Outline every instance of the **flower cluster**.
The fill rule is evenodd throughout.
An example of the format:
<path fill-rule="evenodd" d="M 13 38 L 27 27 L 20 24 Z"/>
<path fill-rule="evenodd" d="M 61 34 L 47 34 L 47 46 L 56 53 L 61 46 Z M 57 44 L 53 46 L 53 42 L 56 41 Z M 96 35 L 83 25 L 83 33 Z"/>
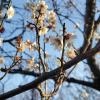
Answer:
<path fill-rule="evenodd" d="M 96 32 L 95 31 L 94 38 L 96 40 L 100 40 L 100 34 Z"/>
<path fill-rule="evenodd" d="M 50 37 L 49 39 L 50 43 L 54 46 L 55 49 L 62 50 L 63 46 L 63 42 L 61 37 Z"/>
<path fill-rule="evenodd" d="M 66 42 L 70 42 L 71 41 L 76 37 L 74 33 L 66 33 L 64 36 L 64 37 L 66 41 Z"/>
<path fill-rule="evenodd" d="M 15 56 L 15 60 L 17 61 L 21 59 L 21 57 L 19 56 Z"/>
<path fill-rule="evenodd" d="M 53 45 L 55 49 L 62 50 L 63 46 L 63 37 L 61 36 L 53 37 L 55 36 L 50 36 L 48 39 L 46 36 L 45 41 L 46 43 L 49 42 Z M 68 33 L 66 32 L 64 36 L 65 42 L 65 46 L 69 48 L 71 48 L 73 43 L 73 41 L 76 37 L 77 36 L 73 33 Z"/>
<path fill-rule="evenodd" d="M 0 33 L 2 33 L 6 30 L 5 29 L 3 25 L 2 22 L 4 18 L 4 16 L 6 16 L 8 20 L 9 19 L 10 19 L 14 16 L 15 12 L 15 11 L 12 5 L 8 8 L 7 7 L 7 11 L 5 15 L 3 13 L 4 13 L 2 8 L 1 10 L 0 8 L 0 17 L 1 21 L 0 26 Z"/>
<path fill-rule="evenodd" d="M 54 28 L 55 30 L 56 25 L 55 27 L 56 23 L 56 15 L 53 10 L 48 12 L 50 13 L 48 14 L 49 18 L 48 16 L 49 26 L 50 28 Z"/>
<path fill-rule="evenodd" d="M 32 3 L 28 3 L 27 6 L 28 9 L 31 10 L 32 14 L 32 18 L 34 22 L 37 26 L 39 30 L 39 35 L 43 35 L 47 33 L 49 27 L 49 29 L 54 29 L 56 25 L 56 15 L 54 11 L 53 10 L 51 11 L 48 10 L 48 6 L 46 4 L 44 0 L 42 0 L 40 1 L 36 4 Z"/>
<path fill-rule="evenodd" d="M 30 71 L 34 70 L 38 70 L 39 64 L 37 63 L 35 63 L 35 58 L 33 56 L 32 58 L 27 60 L 27 62 L 28 66 L 27 64 L 28 68 L 25 70 L 30 70 Z"/>
<path fill-rule="evenodd" d="M 72 49 L 67 50 L 66 57 L 67 55 L 67 57 L 72 59 L 76 57 L 76 55 L 74 49 L 70 48 Z"/>
<path fill-rule="evenodd" d="M 7 11 L 7 18 L 10 19 L 14 16 L 15 12 L 14 8 L 12 7 L 14 6 L 10 6 L 8 10 Z"/>
<path fill-rule="evenodd" d="M 32 59 L 28 59 L 27 62 L 29 66 L 32 66 L 34 63 L 34 56 Z"/>
<path fill-rule="evenodd" d="M 15 12 L 15 11 L 12 5 L 9 6 L 11 7 L 7 8 L 7 12 L 6 13 L 7 19 L 10 19 L 14 16 Z M 0 18 L 3 18 L 3 10 L 0 10 Z"/>
<path fill-rule="evenodd" d="M 27 48 L 31 51 L 36 49 L 36 43 L 34 41 L 33 44 L 30 40 L 26 40 L 24 43 L 21 38 L 22 37 L 18 37 L 16 41 L 17 43 L 17 51 L 20 52 L 24 52 L 26 50 L 24 49 L 28 49 Z"/>

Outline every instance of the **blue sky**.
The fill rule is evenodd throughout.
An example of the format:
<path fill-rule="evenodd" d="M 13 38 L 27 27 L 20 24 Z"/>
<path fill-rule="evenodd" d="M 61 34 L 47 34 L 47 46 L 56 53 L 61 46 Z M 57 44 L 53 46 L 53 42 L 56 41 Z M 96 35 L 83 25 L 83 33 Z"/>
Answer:
<path fill-rule="evenodd" d="M 15 88 L 19 86 L 17 85 L 21 85 L 32 81 L 34 79 L 33 77 L 18 75 L 19 74 L 15 75 L 7 75 L 2 81 L 4 84 L 5 82 L 5 88 L 4 90 L 5 92 Z M 71 92 L 77 99 L 79 95 L 79 89 L 82 93 L 82 91 L 81 91 L 83 87 L 78 85 L 75 85 L 71 84 L 69 89 L 67 86 L 69 84 L 65 83 L 64 83 L 62 87 L 60 88 L 59 93 L 55 96 L 54 96 L 53 100 L 61 100 L 59 94 L 60 94 L 67 99 L 62 99 L 64 100 L 68 99 L 69 100 L 75 100 L 72 97 Z M 74 26 L 70 21 L 66 20 L 66 22 L 64 19 L 63 23 L 66 23 L 67 31 L 70 32 L 74 32 L 77 37 L 74 41 L 74 43 L 75 47 L 79 48 L 82 44 L 83 38 L 81 32 L 76 29 L 75 31 Z M 77 77 L 78 79 L 82 79 L 86 80 L 87 79 L 83 77 L 87 76 L 90 77 L 90 74 L 88 74 L 88 71 L 85 71 L 88 69 L 86 65 L 82 62 L 80 63 L 79 63 L 77 67 L 73 72 L 71 76 Z M 16 26 L 21 27 L 21 22 L 19 21 L 12 24 L 6 23 L 4 25 L 7 31 L 5 31 L 5 33 L 1 36 L 4 37 L 6 39 L 8 39 L 11 31 L 16 27 Z M 80 24 L 80 28 L 83 29 L 83 24 L 84 24 L 83 20 L 84 20 L 74 9 L 73 15 L 72 13 L 71 17 L 75 22 Z M 11 20 L 21 19 L 25 18 L 25 20 L 30 20 L 28 19 L 30 18 L 26 16 L 29 16 L 29 14 L 23 10 L 18 10 L 21 15 L 22 13 L 23 17 L 24 18 L 20 17 L 18 14 L 15 14 L 14 18 Z M 25 4 L 28 1 L 26 0 L 12 0 L 12 4 L 22 8 Z M 59 51 L 54 51 L 54 49 L 50 49 L 53 47 L 50 45 L 48 45 L 46 49 L 47 49 L 47 51 L 54 56 L 58 56 L 59 55 Z M 84 0 L 77 0 L 77 6 L 82 12 L 84 15 L 84 8 L 86 7 L 82 6 L 85 3 Z M 28 30 L 25 34 L 24 39 L 26 40 L 28 38 L 32 40 L 33 39 L 35 38 L 30 35 L 31 34 L 33 34 L 33 33 L 29 31 Z M 17 96 L 16 96 L 13 98 L 7 99 L 10 100 L 19 100 L 17 99 L 22 97 L 20 96 L 24 96 L 25 95 L 21 94 Z M 21 30 L 19 28 L 19 30 L 15 32 L 12 36 L 13 38 L 16 35 L 20 34 Z M 11 45 L 10 48 L 8 44 L 5 44 L 4 49 L 7 50 L 11 50 Z M 61 25 L 60 27 L 58 23 L 57 25 L 57 31 L 58 33 L 60 29 L 61 31 Z M 58 0 L 58 1 L 62 6 L 62 0 Z M 48 34 L 54 34 L 51 30 Z M 52 2 L 51 1 L 51 0 L 47 0 L 47 2 Z M 66 14 L 64 13 L 63 9 L 61 9 L 63 12 L 62 14 Z M 51 6 L 51 4 L 49 3 L 50 8 Z M 9 64 L 9 62 L 5 62 L 8 64 Z M 52 66 L 54 62 L 50 65 Z M 14 11 L 17 13 L 17 10 Z M 98 13 L 97 17 L 99 15 Z M 14 52 L 10 53 L 13 54 L 13 53 Z M 85 91 L 85 89 L 82 90 Z M 66 1 L 68 0 L 63 0 Z M 14 50 L 13 47 L 12 49 Z M 85 88 L 87 89 L 86 86 Z M 25 22 L 26 25 L 26 21 Z M 17 24 L 15 25 L 13 24 Z M 30 34 L 28 33 L 30 32 Z M 23 79 L 24 77 L 24 81 Z M 74 90 L 74 94 L 73 92 Z M 88 92 L 90 92 L 89 90 Z M 26 91 L 25 93 L 27 93 Z M 77 96 L 76 94 L 77 92 Z M 67 97 L 66 95 L 67 93 Z M 91 93 L 90 95 L 92 95 Z M 98 95 L 100 95 L 99 93 Z M 18 99 L 20 100 L 22 99 Z M 92 100 L 91 98 L 90 100 Z M 99 4 L 98 5 L 99 7 Z M 54 61 L 54 58 L 53 59 Z"/>

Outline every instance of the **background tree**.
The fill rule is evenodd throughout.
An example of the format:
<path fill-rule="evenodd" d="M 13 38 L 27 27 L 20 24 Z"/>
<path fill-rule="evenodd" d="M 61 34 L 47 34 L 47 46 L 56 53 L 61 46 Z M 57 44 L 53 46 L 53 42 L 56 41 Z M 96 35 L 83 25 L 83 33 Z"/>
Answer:
<path fill-rule="evenodd" d="M 100 20 L 100 7 L 99 9 L 100 1 L 98 0 L 44 0 L 31 0 L 26 2 L 25 0 L 21 1 L 17 0 L 12 1 L 10 0 L 1 0 L 0 3 L 0 92 L 1 92 L 0 96 L 0 100 L 8 99 L 8 98 L 12 99 L 16 99 L 35 100 L 43 99 L 48 100 L 48 99 L 57 100 L 67 100 L 65 99 L 73 100 L 77 99 L 82 100 L 86 99 L 89 100 L 95 99 L 98 100 L 100 97 L 100 73 L 99 64 L 100 38 L 99 34 L 100 34 L 99 26 Z M 31 91 L 24 92 L 28 90 Z"/>

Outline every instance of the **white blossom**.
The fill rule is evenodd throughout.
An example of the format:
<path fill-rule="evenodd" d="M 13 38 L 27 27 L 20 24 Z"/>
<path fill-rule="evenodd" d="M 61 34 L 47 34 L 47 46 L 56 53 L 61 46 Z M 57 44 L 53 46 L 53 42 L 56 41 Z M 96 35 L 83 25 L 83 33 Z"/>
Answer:
<path fill-rule="evenodd" d="M 67 52 L 66 56 L 72 59 L 76 57 L 76 55 L 74 49 L 70 48 L 71 49 L 67 50 Z"/>
<path fill-rule="evenodd" d="M 90 96 L 89 95 L 87 92 L 83 92 L 81 95 L 81 96 L 86 97 Z"/>
<path fill-rule="evenodd" d="M 17 48 L 18 52 L 24 52 L 26 48 L 26 47 L 25 43 L 21 43 L 19 47 Z"/>
<path fill-rule="evenodd" d="M 96 32 L 95 31 L 94 37 L 96 40 L 100 40 L 100 34 Z"/>
<path fill-rule="evenodd" d="M 54 11 L 52 10 L 48 12 L 48 17 L 49 27 L 51 28 L 55 28 L 56 24 L 56 15 Z"/>
<path fill-rule="evenodd" d="M 10 19 L 14 16 L 15 11 L 13 7 L 14 6 L 10 6 L 7 12 L 7 18 Z"/>
<path fill-rule="evenodd" d="M 41 11 L 40 12 L 40 13 L 44 14 L 48 8 L 48 7 L 45 2 L 44 0 L 38 2 L 40 3 L 37 5 L 37 10 Z"/>
<path fill-rule="evenodd" d="M 47 33 L 49 27 L 49 29 L 52 29 L 50 28 L 55 29 L 56 25 L 56 15 L 54 11 L 53 10 L 49 11 L 48 8 L 48 6 L 44 0 L 39 0 L 38 4 L 37 2 L 36 4 L 31 2 L 27 4 L 28 9 L 31 10 L 32 16 L 31 17 L 34 22 L 37 26 L 37 27 L 42 29 L 39 30 L 39 35 L 43 35 Z"/>
<path fill-rule="evenodd" d="M 3 42 L 3 38 L 0 38 L 0 46 L 2 46 Z"/>
<path fill-rule="evenodd" d="M 63 42 L 61 37 L 50 37 L 49 40 L 51 44 L 56 48 L 54 49 L 62 50 L 63 46 Z"/>
<path fill-rule="evenodd" d="M 48 29 L 49 28 L 43 27 L 42 27 L 39 32 L 39 35 L 43 35 L 47 33 Z"/>

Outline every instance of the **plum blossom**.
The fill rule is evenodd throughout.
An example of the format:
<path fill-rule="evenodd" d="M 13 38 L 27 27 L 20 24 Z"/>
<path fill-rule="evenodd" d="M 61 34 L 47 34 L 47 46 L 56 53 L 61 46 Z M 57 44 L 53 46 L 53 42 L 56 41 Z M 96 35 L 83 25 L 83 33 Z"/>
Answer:
<path fill-rule="evenodd" d="M 49 10 L 48 17 L 49 27 L 51 28 L 55 28 L 56 24 L 56 15 L 54 11 L 52 9 L 50 12 Z"/>
<path fill-rule="evenodd" d="M 46 34 L 48 30 L 48 28 L 44 27 L 42 27 L 39 32 L 39 34 L 40 36 Z"/>
<path fill-rule="evenodd" d="M 65 42 L 67 45 L 67 47 L 71 47 L 72 44 L 74 39 L 76 38 L 76 35 L 73 33 L 67 33 L 65 35 L 64 34 Z"/>
<path fill-rule="evenodd" d="M 49 11 L 48 8 L 48 6 L 44 0 L 39 0 L 39 2 L 35 4 L 36 3 L 31 3 L 31 2 L 27 4 L 27 6 L 29 9 L 30 11 L 31 9 L 32 16 L 31 17 L 33 21 L 36 25 L 39 30 L 39 35 L 43 35 L 47 33 L 48 31 L 48 29 L 55 29 L 56 25 L 56 15 L 54 11 L 53 10 Z"/>
<path fill-rule="evenodd" d="M 21 43 L 19 47 L 17 48 L 18 52 L 24 52 L 26 48 L 26 47 L 25 43 Z"/>
<path fill-rule="evenodd" d="M 33 59 L 28 59 L 27 62 L 29 66 L 32 66 L 34 63 L 34 57 L 31 58 Z"/>
<path fill-rule="evenodd" d="M 43 14 L 47 11 L 48 7 L 45 2 L 44 0 L 41 1 L 40 0 L 37 6 L 37 10 L 41 13 L 39 14 Z"/>
<path fill-rule="evenodd" d="M 66 56 L 72 59 L 76 57 L 76 55 L 74 49 L 72 49 L 72 48 L 68 50 L 66 55 L 68 55 Z"/>
<path fill-rule="evenodd" d="M 14 16 L 15 12 L 14 8 L 12 7 L 14 6 L 10 6 L 8 10 L 7 11 L 7 18 L 10 19 Z"/>
<path fill-rule="evenodd" d="M 54 49 L 62 50 L 63 46 L 63 41 L 61 37 L 50 37 L 49 40 L 51 44 L 56 48 Z"/>
<path fill-rule="evenodd" d="M 95 40 L 100 40 L 100 34 L 96 32 L 95 32 L 94 36 Z"/>
<path fill-rule="evenodd" d="M 3 42 L 3 38 L 0 38 L 0 46 L 2 46 Z"/>

